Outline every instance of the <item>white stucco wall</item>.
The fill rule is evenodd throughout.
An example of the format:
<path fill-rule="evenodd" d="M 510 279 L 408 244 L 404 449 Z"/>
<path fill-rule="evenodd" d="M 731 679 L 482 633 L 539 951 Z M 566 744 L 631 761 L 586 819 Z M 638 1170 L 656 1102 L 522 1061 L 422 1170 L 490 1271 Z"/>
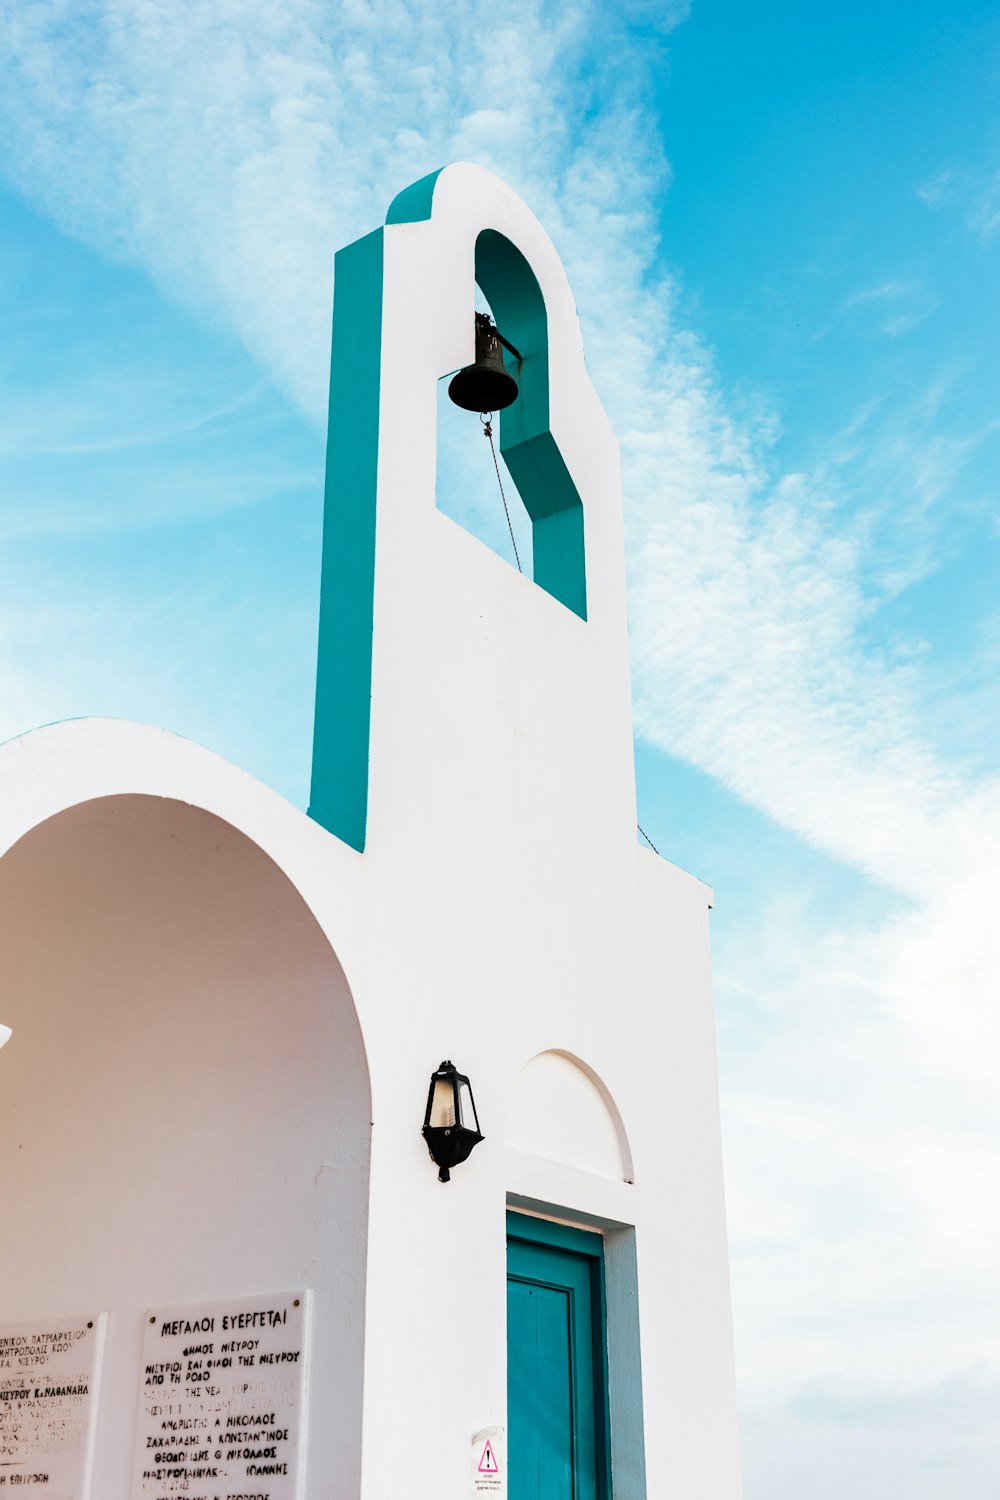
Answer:
<path fill-rule="evenodd" d="M 587 376 L 571 292 L 548 237 L 511 190 L 477 168 L 442 173 L 430 220 L 386 228 L 369 828 L 362 856 L 217 757 L 161 732 L 91 720 L 52 727 L 0 748 L 0 891 L 3 1015 L 16 1034 L 0 1057 L 0 1181 L 13 1213 L 0 1229 L 0 1319 L 73 1311 L 97 1299 L 112 1312 L 102 1413 L 100 1500 L 125 1500 L 140 1311 L 156 1302 L 312 1285 L 318 1295 L 309 1500 L 384 1500 L 401 1488 L 418 1499 L 466 1494 L 471 1434 L 506 1417 L 504 1209 L 508 1203 L 606 1231 L 615 1499 L 737 1500 L 739 1475 L 705 886 L 636 845 L 621 509 L 616 443 Z M 584 500 L 589 618 L 580 620 L 434 508 L 434 381 L 472 357 L 473 245 L 481 227 L 497 228 L 522 250 L 542 284 L 551 327 L 552 425 Z M 471 1076 L 486 1140 L 442 1187 L 419 1134 L 429 1072 L 446 1056 Z M 177 1181 L 197 1177 L 204 1151 L 229 1159 L 234 1191 L 193 1191 L 208 1256 L 197 1259 L 159 1200 L 160 1166 L 185 1101 L 193 1111 L 179 1138 Z M 580 1106 L 590 1145 L 578 1141 L 535 1090 L 555 1070 L 567 1108 Z M 58 1102 L 34 1142 L 26 1128 L 50 1080 Z M 69 1222 L 88 1226 L 78 1262 L 65 1256 Z M 584 1086 L 541 1056 L 579 1059 Z M 215 1130 L 198 1124 L 208 1096 Z M 372 1121 L 366 1202 L 366 1120 Z"/>

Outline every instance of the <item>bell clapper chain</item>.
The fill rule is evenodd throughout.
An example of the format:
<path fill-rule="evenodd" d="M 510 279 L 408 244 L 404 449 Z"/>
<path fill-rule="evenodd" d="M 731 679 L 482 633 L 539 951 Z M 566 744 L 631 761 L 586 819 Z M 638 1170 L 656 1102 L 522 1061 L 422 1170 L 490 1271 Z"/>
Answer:
<path fill-rule="evenodd" d="M 480 419 L 483 425 L 484 436 L 489 440 L 505 514 L 516 563 L 519 573 L 523 573 L 501 477 L 496 451 L 493 439 L 492 420 L 493 412 L 480 412 Z"/>

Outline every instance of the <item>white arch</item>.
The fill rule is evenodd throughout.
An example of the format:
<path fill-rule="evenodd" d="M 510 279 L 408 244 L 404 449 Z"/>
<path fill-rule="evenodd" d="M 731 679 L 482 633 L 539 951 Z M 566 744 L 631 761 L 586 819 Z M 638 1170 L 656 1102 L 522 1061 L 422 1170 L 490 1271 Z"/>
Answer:
<path fill-rule="evenodd" d="M 357 960 L 355 915 L 360 856 L 262 783 L 204 747 L 167 731 L 130 721 L 95 717 L 62 721 L 36 729 L 0 745 L 0 858 L 31 829 L 70 807 L 103 797 L 136 794 L 183 801 L 217 816 L 255 843 L 290 881 L 318 921 L 349 981 Z M 366 1020 L 358 1014 L 364 1035 Z"/>
<path fill-rule="evenodd" d="M 144 1308 L 294 1288 L 310 1291 L 313 1330 L 311 1451 L 321 1471 L 360 1477 L 371 1105 L 366 1052 L 353 995 L 335 947 L 299 889 L 310 860 L 287 842 L 306 843 L 305 819 L 216 758 L 173 738 L 131 725 L 57 725 L 0 751 L 4 851 L 0 858 L 0 983 L 19 1036 L 0 1075 L 0 1169 L 7 1212 L 0 1219 L 0 1323 L 39 1318 L 63 1308 L 108 1315 L 101 1382 L 104 1414 L 95 1456 L 94 1492 L 124 1495 L 132 1436 L 137 1324 Z M 234 796 L 245 815 L 223 816 Z M 283 866 L 263 845 L 286 855 Z"/>
<path fill-rule="evenodd" d="M 615 1180 L 633 1181 L 632 1157 L 625 1126 L 613 1096 L 596 1070 L 574 1053 L 561 1049 L 550 1049 L 534 1055 L 520 1071 L 513 1088 L 507 1116 L 506 1141 L 509 1147 Z"/>

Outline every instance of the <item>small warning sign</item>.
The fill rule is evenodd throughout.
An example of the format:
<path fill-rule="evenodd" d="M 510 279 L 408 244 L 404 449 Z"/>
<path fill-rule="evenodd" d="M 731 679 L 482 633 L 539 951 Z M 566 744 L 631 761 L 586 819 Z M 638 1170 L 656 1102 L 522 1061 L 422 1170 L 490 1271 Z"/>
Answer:
<path fill-rule="evenodd" d="M 499 1468 L 491 1442 L 487 1440 L 482 1453 L 478 1467 L 478 1472 L 485 1473 L 495 1474 L 499 1472 Z"/>
<path fill-rule="evenodd" d="M 507 1491 L 506 1478 L 506 1450 L 504 1428 L 492 1426 L 477 1433 L 472 1440 L 473 1497 L 490 1496 L 494 1500 L 506 1500 Z"/>

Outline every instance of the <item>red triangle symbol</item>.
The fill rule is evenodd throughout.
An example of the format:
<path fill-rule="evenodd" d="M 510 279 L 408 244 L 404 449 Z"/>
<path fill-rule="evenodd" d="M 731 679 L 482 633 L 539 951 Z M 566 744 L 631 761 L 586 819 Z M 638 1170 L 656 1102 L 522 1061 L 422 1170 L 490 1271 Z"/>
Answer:
<path fill-rule="evenodd" d="M 491 1474 L 500 1472 L 490 1441 L 487 1441 L 478 1466 L 478 1472 Z"/>

